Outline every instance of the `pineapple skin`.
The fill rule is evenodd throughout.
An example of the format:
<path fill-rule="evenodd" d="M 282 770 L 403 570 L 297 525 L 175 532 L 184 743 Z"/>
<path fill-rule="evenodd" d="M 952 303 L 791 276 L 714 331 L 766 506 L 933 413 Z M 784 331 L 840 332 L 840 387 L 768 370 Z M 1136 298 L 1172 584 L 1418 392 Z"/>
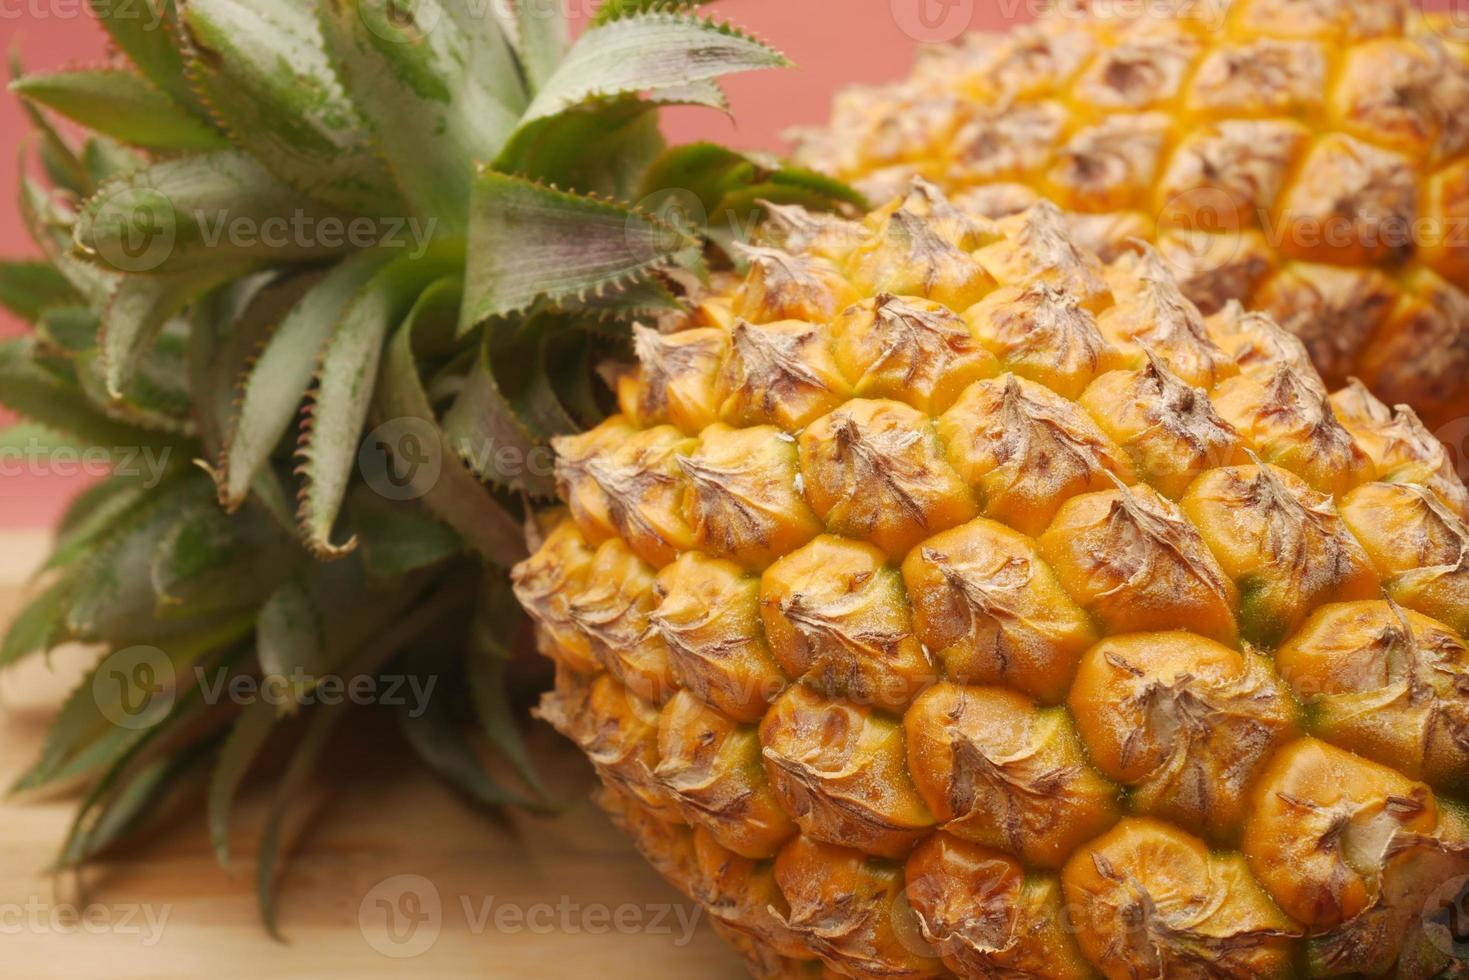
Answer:
<path fill-rule="evenodd" d="M 1469 495 L 1410 409 L 1391 411 L 1358 384 L 1330 396 L 1296 337 L 1234 303 L 1205 319 L 1147 248 L 1108 265 L 1074 245 L 1060 211 L 1045 203 L 1001 220 L 966 215 L 923 181 L 860 223 L 775 207 L 744 275 L 717 282 L 693 312 L 637 332 L 638 367 L 619 378 L 620 415 L 555 445 L 562 509 L 512 579 L 558 677 L 538 712 L 586 752 L 605 786 L 598 799 L 662 875 L 698 903 L 758 976 L 1133 978 L 1377 974 L 1426 980 L 1452 964 L 1421 926 L 1426 898 L 1469 869 L 1469 835 L 1454 803 L 1469 771 Z"/>
<path fill-rule="evenodd" d="M 1469 414 L 1469 33 L 1443 16 L 1423 16 L 1402 0 L 1067 0 L 1037 22 L 1004 34 L 978 34 L 926 53 L 912 78 L 896 85 L 849 90 L 838 97 L 830 127 L 797 134 L 797 160 L 852 182 L 879 203 L 890 199 L 913 173 L 937 182 L 966 206 L 996 216 L 1020 210 L 1045 196 L 1067 211 L 1079 240 L 1108 259 L 1135 237 L 1156 243 L 1193 301 L 1210 314 L 1233 298 L 1269 313 L 1303 340 L 1319 371 L 1334 388 L 1357 376 L 1388 404 L 1410 403 L 1434 429 Z"/>

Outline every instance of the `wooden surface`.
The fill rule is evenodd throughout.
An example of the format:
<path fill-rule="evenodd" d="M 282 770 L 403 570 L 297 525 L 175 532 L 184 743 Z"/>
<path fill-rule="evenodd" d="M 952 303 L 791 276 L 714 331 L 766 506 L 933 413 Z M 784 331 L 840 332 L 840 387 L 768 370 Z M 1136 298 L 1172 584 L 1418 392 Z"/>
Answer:
<path fill-rule="evenodd" d="M 570 809 L 552 820 L 518 816 L 496 822 L 417 770 L 379 720 L 349 731 L 348 764 L 322 775 L 322 802 L 304 815 L 281 892 L 280 913 L 286 944 L 268 939 L 258 920 L 253 889 L 253 852 L 268 786 L 252 788 L 236 815 L 229 870 L 215 863 L 198 806 L 183 811 L 163 839 L 114 854 L 86 874 L 87 918 L 73 922 L 77 882 L 44 872 L 71 820 L 75 796 L 0 802 L 0 977 L 49 978 L 287 978 L 364 977 L 669 978 L 693 976 L 733 980 L 745 972 L 699 918 L 690 936 L 686 927 L 696 908 L 653 873 L 585 797 L 592 778 L 581 758 L 545 729 L 532 736 Z M 87 650 L 58 650 L 50 669 L 38 659 L 0 676 L 0 781 L 7 785 L 35 757 L 49 719 L 88 661 Z M 13 615 L 26 575 L 46 546 L 41 535 L 0 535 L 0 622 Z M 390 935 L 385 909 L 395 909 L 397 930 Z"/>

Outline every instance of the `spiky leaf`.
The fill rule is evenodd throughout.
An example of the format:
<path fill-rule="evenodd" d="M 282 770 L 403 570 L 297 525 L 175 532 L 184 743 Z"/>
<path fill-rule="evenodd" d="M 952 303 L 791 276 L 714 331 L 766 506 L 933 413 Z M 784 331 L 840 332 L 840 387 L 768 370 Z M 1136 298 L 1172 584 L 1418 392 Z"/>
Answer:
<path fill-rule="evenodd" d="M 495 18 L 472 6 L 437 0 L 383 3 L 372 0 L 344 0 L 319 5 L 326 46 L 351 100 L 367 123 L 416 216 L 436 222 L 435 233 L 450 235 L 462 232 L 473 162 L 494 159 L 515 126 L 526 99 L 509 46 Z"/>
<path fill-rule="evenodd" d="M 525 179 L 482 170 L 476 180 L 471 222 L 464 316 L 472 323 L 525 310 L 542 298 L 558 304 L 626 285 L 697 247 L 697 241 L 681 230 L 633 208 L 540 185 Z"/>
<path fill-rule="evenodd" d="M 786 66 L 788 62 L 779 52 L 731 27 L 695 17 L 654 12 L 632 15 L 592 27 L 579 38 L 552 77 L 540 88 L 524 116 L 526 122 L 553 116 L 590 100 L 671 89 L 679 90 L 737 72 Z"/>
<path fill-rule="evenodd" d="M 486 582 L 477 609 L 471 640 L 471 651 L 466 663 L 467 680 L 477 719 L 485 736 L 503 757 L 510 762 L 526 785 L 544 801 L 549 795 L 529 753 L 516 722 L 517 713 L 511 705 L 506 682 L 506 667 L 513 657 L 512 643 L 517 626 L 524 620 L 506 580 L 496 578 Z"/>
<path fill-rule="evenodd" d="M 130 274 L 170 274 L 208 268 L 237 267 L 242 263 L 272 264 L 325 258 L 350 249 L 346 231 L 350 216 L 311 201 L 273 175 L 255 159 L 239 151 L 227 150 L 163 161 L 100 188 L 78 215 L 74 230 L 75 244 L 107 268 Z"/>
<path fill-rule="evenodd" d="M 115 271 L 101 267 L 72 253 L 72 230 L 75 215 L 54 196 L 28 177 L 23 176 L 21 182 L 20 209 L 22 218 L 31 237 L 46 258 L 84 300 L 94 305 L 104 304 L 116 287 L 118 276 Z"/>
<path fill-rule="evenodd" d="M 433 293 L 427 293 L 405 326 L 394 336 L 382 367 L 374 413 L 381 434 L 397 437 L 398 445 L 377 447 L 391 457 L 388 464 L 396 468 L 392 484 L 400 488 L 402 497 L 419 500 L 427 510 L 454 530 L 487 561 L 507 568 L 525 554 L 521 530 L 496 499 L 489 494 L 460 459 L 451 440 L 439 426 L 419 375 L 413 352 L 414 333 L 430 323 L 435 311 Z M 429 467 L 400 458 L 409 450 L 428 455 Z M 415 446 L 403 446 L 404 439 L 413 439 Z"/>
<path fill-rule="evenodd" d="M 170 638 L 165 645 L 140 651 L 132 647 L 113 651 L 103 656 L 64 704 L 47 735 L 39 760 L 14 783 L 14 791 L 30 790 L 88 775 L 116 762 L 165 723 L 181 701 L 176 695 L 179 680 L 202 658 L 238 641 L 251 630 L 250 616 L 223 617 Z"/>
<path fill-rule="evenodd" d="M 175 0 L 134 0 L 122 4 L 114 0 L 89 0 L 94 14 L 115 45 L 161 90 L 171 95 L 180 105 L 194 106 L 194 98 L 185 80 L 183 61 L 174 40 L 177 36 L 178 26 Z"/>
<path fill-rule="evenodd" d="M 517 0 L 515 4 L 517 43 L 517 49 L 531 94 L 535 93 L 552 75 L 570 47 L 569 27 L 560 3 L 545 4 L 529 0 Z"/>
<path fill-rule="evenodd" d="M 58 538 L 42 570 L 67 567 L 85 557 L 95 543 L 123 524 L 128 514 L 150 496 L 154 487 L 150 481 L 156 477 L 135 479 L 113 476 L 83 491 L 66 512 L 58 528 Z M 157 480 L 163 477 L 163 465 L 159 464 Z"/>
<path fill-rule="evenodd" d="M 27 261 L 0 262 L 0 305 L 22 320 L 35 323 L 48 308 L 77 302 L 80 298 L 66 279 L 50 263 Z"/>
<path fill-rule="evenodd" d="M 313 286 L 282 321 L 240 379 L 240 404 L 230 429 L 217 477 L 222 501 L 230 510 L 240 507 L 254 479 L 288 429 L 307 392 L 322 349 L 350 303 L 389 259 L 385 253 L 369 251 L 347 258 Z"/>
<path fill-rule="evenodd" d="M 387 500 L 365 485 L 357 488 L 350 505 L 352 521 L 361 543 L 361 551 L 368 573 L 376 578 L 392 578 L 432 567 L 466 551 L 466 544 L 461 536 L 420 509 Z"/>
<path fill-rule="evenodd" d="M 186 440 L 115 420 L 96 408 L 85 396 L 72 375 L 46 367 L 39 355 L 33 338 L 17 338 L 0 342 L 0 403 L 56 432 L 85 444 L 113 447 L 147 447 L 158 452 L 182 452 L 188 445 Z"/>
<path fill-rule="evenodd" d="M 383 345 L 392 327 L 402 320 L 423 288 L 444 275 L 458 272 L 453 254 L 434 250 L 423 258 L 402 257 L 379 270 L 351 303 L 322 354 L 309 431 L 302 449 L 304 486 L 299 516 L 310 547 L 320 557 L 339 557 L 356 546 L 352 538 L 339 545 L 331 541 L 332 531 L 357 460 L 362 431 L 373 396 Z"/>
<path fill-rule="evenodd" d="M 321 756 L 328 746 L 330 737 L 344 712 L 345 702 L 323 707 L 312 714 L 306 734 L 298 743 L 272 798 L 260 839 L 256 873 L 257 899 L 265 928 L 275 939 L 280 939 L 276 916 L 276 888 L 285 846 L 282 836 L 283 822 L 291 806 L 297 802 L 313 777 Z"/>
<path fill-rule="evenodd" d="M 276 727 L 279 712 L 269 701 L 260 698 L 246 706 L 235 720 L 223 744 L 210 778 L 207 801 L 208 821 L 211 843 L 221 866 L 227 866 L 230 860 L 229 837 L 229 821 L 235 798 L 252 764 Z"/>
<path fill-rule="evenodd" d="M 32 75 L 12 83 L 11 90 L 97 132 L 104 133 L 128 144 L 160 151 L 198 151 L 224 148 L 229 144 L 219 133 L 139 75 L 121 69 L 95 69 Z"/>
<path fill-rule="evenodd" d="M 56 582 L 34 598 L 14 619 L 0 644 L 0 668 L 32 654 L 48 650 L 65 636 L 65 619 L 71 592 L 71 583 L 64 579 Z"/>
<path fill-rule="evenodd" d="M 178 513 L 172 526 L 164 532 L 154 554 L 150 575 L 160 618 L 195 617 L 253 605 L 261 601 L 288 570 L 303 557 L 299 546 L 260 508 L 247 508 L 231 516 L 211 502 Z"/>
<path fill-rule="evenodd" d="M 215 287 L 238 277 L 245 269 L 239 266 L 222 266 L 197 273 L 182 273 L 164 276 L 129 276 L 121 280 L 103 312 L 99 337 L 102 370 L 107 394 L 120 400 L 138 372 L 140 364 L 171 318 L 197 297 Z"/>
<path fill-rule="evenodd" d="M 89 820 L 78 822 L 63 847 L 58 860 L 59 867 L 74 867 L 99 854 L 159 812 L 166 795 L 196 767 L 210 745 L 208 738 L 169 754 L 148 760 L 135 768 L 127 766 L 126 760 L 118 765 L 123 777 L 115 787 L 111 781 L 97 784 L 106 790 L 100 797 L 85 804 L 78 814 L 90 816 Z"/>
<path fill-rule="evenodd" d="M 234 143 L 257 158 L 284 181 L 311 197 L 345 210 L 374 215 L 401 213 L 397 190 L 366 134 L 365 123 L 347 98 L 326 55 L 320 25 L 311 6 L 287 0 L 188 0 L 182 14 L 191 80 Z"/>
<path fill-rule="evenodd" d="M 601 25 L 616 19 L 638 13 L 655 11 L 664 12 L 674 12 L 692 10 L 712 2 L 712 0 L 607 0 L 597 11 L 592 20 L 592 25 Z"/>
<path fill-rule="evenodd" d="M 455 653 L 425 644 L 398 661 L 404 669 L 425 679 L 418 689 L 429 690 L 427 683 L 434 682 L 433 693 L 420 704 L 403 703 L 395 713 L 400 728 L 409 744 L 428 767 L 474 802 L 491 807 L 511 805 L 528 806 L 530 801 L 499 783 L 491 776 L 467 739 L 467 727 L 456 718 L 452 710 L 454 701 L 442 680 L 454 670 Z"/>

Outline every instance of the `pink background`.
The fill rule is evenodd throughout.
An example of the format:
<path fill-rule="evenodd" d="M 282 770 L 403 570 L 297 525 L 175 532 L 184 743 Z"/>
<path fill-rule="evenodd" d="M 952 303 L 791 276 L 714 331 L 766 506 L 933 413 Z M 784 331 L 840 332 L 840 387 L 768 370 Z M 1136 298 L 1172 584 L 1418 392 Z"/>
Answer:
<path fill-rule="evenodd" d="M 939 18 L 935 32 L 950 37 L 962 30 L 1003 27 L 1005 10 L 1013 9 L 1023 17 L 1027 4 L 944 0 L 723 0 L 712 11 L 774 44 L 796 62 L 796 69 L 739 75 L 725 82 L 733 106 L 734 122 L 708 110 L 676 109 L 668 111 L 665 128 L 676 141 L 707 138 L 744 148 L 779 149 L 781 132 L 793 125 L 818 122 L 827 116 L 833 93 L 844 84 L 887 80 L 902 76 L 910 68 L 922 29 L 919 13 Z M 28 71 L 37 71 L 94 64 L 109 56 L 105 38 L 86 12 L 85 0 L 6 0 L 0 15 L 0 53 L 19 48 Z M 27 132 L 23 117 L 13 97 L 0 92 L 0 258 L 35 254 L 16 212 L 17 153 L 13 151 Z M 44 526 L 53 521 L 80 482 L 53 476 L 0 476 L 0 527 Z M 12 335 L 23 328 L 0 313 L 0 335 Z M 597 0 L 567 0 L 575 11 L 597 6 Z"/>

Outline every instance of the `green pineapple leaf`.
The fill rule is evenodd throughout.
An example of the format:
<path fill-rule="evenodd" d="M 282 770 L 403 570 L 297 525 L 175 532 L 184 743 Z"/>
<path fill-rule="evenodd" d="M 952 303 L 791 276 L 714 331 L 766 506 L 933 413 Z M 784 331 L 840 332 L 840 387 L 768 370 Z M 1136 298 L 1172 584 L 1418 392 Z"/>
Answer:
<path fill-rule="evenodd" d="M 476 181 L 470 233 L 464 314 L 470 324 L 521 312 L 543 299 L 551 303 L 569 303 L 628 285 L 698 249 L 698 241 L 680 229 L 629 206 L 546 187 L 526 179 L 482 169 Z"/>
<path fill-rule="evenodd" d="M 40 571 L 44 572 L 73 565 L 88 554 L 95 543 L 120 526 L 130 512 L 151 495 L 152 486 L 144 480 L 127 478 L 114 475 L 81 492 L 63 514 L 51 553 Z"/>
<path fill-rule="evenodd" d="M 30 791 L 95 774 L 122 757 L 160 727 L 180 704 L 178 679 L 204 658 L 248 635 L 254 617 L 239 615 L 221 618 L 170 638 L 163 647 L 130 647 L 114 649 L 103 656 L 67 699 L 47 735 L 40 759 L 13 784 L 11 792 Z"/>
<path fill-rule="evenodd" d="M 35 333 L 38 343 L 45 352 L 73 358 L 81 355 L 93 353 L 98 349 L 98 337 L 100 330 L 100 318 L 91 308 L 80 305 L 50 306 L 40 313 L 35 322 Z"/>
<path fill-rule="evenodd" d="M 282 576 L 305 557 L 295 540 L 270 518 L 264 507 L 249 507 L 234 515 L 227 514 L 212 500 L 178 513 L 172 526 L 164 532 L 155 552 L 149 575 L 157 601 L 156 616 L 161 619 L 193 618 L 256 605 L 262 602 Z"/>
<path fill-rule="evenodd" d="M 167 794 L 201 765 L 213 745 L 213 738 L 204 738 L 173 753 L 156 756 L 133 765 L 133 760 L 146 747 L 147 741 L 137 746 L 115 765 L 118 778 L 100 778 L 78 811 L 78 816 L 61 850 L 57 863 L 57 868 L 73 868 L 104 851 L 120 839 L 131 833 L 156 813 Z"/>
<path fill-rule="evenodd" d="M 383 252 L 368 250 L 343 260 L 311 288 L 280 322 L 256 357 L 252 351 L 237 384 L 240 394 L 237 412 L 228 427 L 215 476 L 222 504 L 232 511 L 241 506 L 251 486 L 296 417 L 310 385 L 321 352 L 352 301 L 389 259 Z"/>
<path fill-rule="evenodd" d="M 394 578 L 434 567 L 466 552 L 466 543 L 459 534 L 431 516 L 426 510 L 403 505 L 387 499 L 365 485 L 358 485 L 348 504 L 352 523 L 359 537 L 363 561 L 370 576 L 381 579 Z"/>
<path fill-rule="evenodd" d="M 342 0 L 318 5 L 326 49 L 353 104 L 366 121 L 378 147 L 417 218 L 433 222 L 432 233 L 451 237 L 463 231 L 474 161 L 494 159 L 515 127 L 527 98 L 511 50 L 495 17 L 451 0 L 414 0 L 410 3 L 383 3 L 372 0 Z"/>
<path fill-rule="evenodd" d="M 276 894 L 286 843 L 282 838 L 283 823 L 292 805 L 299 801 L 314 775 L 321 757 L 330 744 L 330 738 L 344 714 L 346 701 L 316 710 L 308 720 L 306 733 L 296 744 L 294 752 L 276 788 L 267 812 L 257 852 L 256 884 L 257 901 L 264 927 L 273 938 L 282 941 L 276 917 Z"/>
<path fill-rule="evenodd" d="M 65 619 L 71 596 L 71 583 L 65 579 L 59 579 L 30 601 L 15 617 L 0 643 L 0 668 L 35 653 L 48 651 L 66 638 Z"/>
<path fill-rule="evenodd" d="M 542 447 L 552 435 L 573 430 L 570 426 L 537 427 L 533 419 L 524 411 L 526 387 L 534 371 L 525 371 L 523 366 L 539 358 L 540 351 L 534 337 L 525 344 L 526 333 L 509 326 L 494 326 L 485 333 L 478 355 L 461 390 L 442 422 L 449 444 L 482 481 L 545 499 L 555 493 L 549 455 Z M 520 379 L 507 386 L 497 371 L 497 367 Z"/>
<path fill-rule="evenodd" d="M 553 116 L 592 100 L 604 100 L 643 92 L 684 91 L 723 76 L 744 71 L 789 66 L 789 62 L 780 52 L 726 24 L 684 15 L 653 12 L 636 14 L 592 27 L 579 38 L 555 72 L 539 90 L 524 115 L 523 124 Z"/>
<path fill-rule="evenodd" d="M 395 326 L 407 315 L 421 290 L 438 278 L 460 272 L 453 254 L 437 249 L 422 257 L 403 256 L 379 270 L 350 304 L 322 353 L 305 439 L 300 449 L 304 482 L 299 517 L 308 546 L 320 558 L 340 557 L 356 547 L 351 537 L 341 544 L 332 543 L 332 531 L 358 461 L 362 430 L 370 408 L 384 343 Z"/>
<path fill-rule="evenodd" d="M 460 656 L 458 651 L 427 642 L 417 646 L 396 662 L 404 671 L 424 678 L 418 689 L 427 690 L 429 680 L 435 683 L 434 693 L 418 705 L 406 701 L 393 712 L 406 741 L 428 768 L 477 804 L 490 807 L 514 806 L 535 809 L 533 801 L 502 785 L 492 777 L 468 740 L 468 726 L 460 722 L 450 708 L 460 699 L 451 697 L 449 690 L 437 690 L 456 678 Z"/>
<path fill-rule="evenodd" d="M 30 102 L 22 99 L 21 108 L 40 137 L 38 155 L 47 176 L 55 186 L 80 197 L 91 193 L 95 186 L 87 168 L 67 141 L 40 110 Z M 25 77 L 18 49 L 13 49 L 10 54 L 9 65 L 12 84 L 22 83 Z M 26 178 L 22 167 L 22 180 L 23 196 Z"/>
<path fill-rule="evenodd" d="M 205 705 L 200 688 L 190 689 L 172 705 L 163 720 L 128 742 L 102 769 L 92 783 L 78 807 L 52 870 L 76 867 L 97 854 L 147 819 L 153 813 L 156 802 L 176 782 L 195 768 L 214 741 L 209 736 L 169 753 L 148 755 L 150 747 L 177 734 L 179 730 L 196 722 Z"/>
<path fill-rule="evenodd" d="M 489 494 L 460 456 L 447 428 L 441 428 L 421 380 L 413 352 L 415 331 L 430 323 L 438 303 L 459 292 L 458 284 L 426 292 L 405 324 L 393 338 L 384 360 L 373 411 L 379 438 L 386 437 L 387 445 L 369 447 L 388 457 L 394 479 L 377 485 L 377 492 L 418 500 L 428 512 L 459 534 L 485 561 L 506 569 L 525 554 L 524 538 L 518 523 L 495 497 Z M 498 449 L 494 432 L 485 431 L 484 447 Z"/>
<path fill-rule="evenodd" d="M 181 17 L 191 82 L 232 141 L 301 193 L 337 208 L 366 215 L 401 213 L 403 207 L 393 180 L 367 133 L 366 124 L 346 95 L 325 50 L 322 29 L 311 6 L 287 0 L 187 0 Z"/>
<path fill-rule="evenodd" d="M 147 166 L 149 160 L 144 154 L 108 137 L 95 134 L 85 139 L 81 150 L 80 159 L 94 187 L 137 172 Z"/>
<path fill-rule="evenodd" d="M 509 762 L 526 785 L 543 801 L 548 801 L 550 797 L 515 722 L 516 713 L 511 704 L 506 682 L 506 667 L 514 656 L 511 644 L 515 632 L 514 625 L 524 622 L 524 615 L 505 579 L 496 577 L 486 580 L 476 611 L 465 668 L 470 695 L 481 730 L 492 746 Z"/>
<path fill-rule="evenodd" d="M 571 46 L 569 28 L 560 3 L 546 4 L 532 0 L 514 0 L 517 39 L 516 48 L 530 95 L 538 91 L 553 74 Z"/>
<path fill-rule="evenodd" d="M 211 773 L 207 794 L 207 818 L 211 843 L 219 863 L 223 868 L 230 863 L 229 824 L 235 799 L 253 763 L 276 728 L 279 717 L 276 706 L 261 698 L 245 706 L 231 725 Z"/>
<path fill-rule="evenodd" d="M 43 313 L 53 307 L 77 303 L 80 298 L 67 280 L 49 263 L 33 261 L 0 262 L 0 305 L 20 319 L 33 324 L 40 320 Z"/>
<path fill-rule="evenodd" d="M 123 643 L 157 641 L 188 630 L 189 623 L 162 623 L 155 618 L 158 598 L 153 588 L 152 567 L 159 543 L 179 514 L 210 504 L 212 497 L 208 483 L 192 473 L 159 486 L 98 546 L 78 569 L 74 599 L 68 615 L 68 630 L 77 637 Z"/>
<path fill-rule="evenodd" d="M 82 125 L 131 145 L 159 151 L 179 152 L 221 149 L 229 144 L 219 133 L 138 74 L 120 69 L 95 69 L 28 76 L 12 83 L 10 89 L 25 98 L 48 108 Z"/>
<path fill-rule="evenodd" d="M 70 354 L 79 385 L 98 408 L 111 417 L 153 430 L 191 436 L 196 432 L 192 396 L 186 368 L 188 341 L 186 326 L 179 318 L 164 322 L 153 341 L 139 356 L 119 396 L 109 392 L 100 350 L 96 347 L 79 347 Z M 53 322 L 53 327 L 70 332 L 67 339 L 73 343 L 86 344 L 85 325 L 79 319 L 70 323 Z M 100 336 L 100 323 L 91 335 L 94 339 Z"/>
<path fill-rule="evenodd" d="M 578 108 L 538 122 L 524 129 L 496 163 L 498 170 L 583 193 L 621 200 L 637 200 L 642 175 L 665 148 L 654 103 L 643 99 L 624 98 L 608 103 Z"/>
<path fill-rule="evenodd" d="M 73 234 L 76 246 L 106 267 L 123 273 L 163 275 L 257 264 L 314 261 L 337 255 L 351 248 L 346 231 L 352 216 L 310 201 L 244 152 L 227 150 L 165 160 L 100 187 L 77 216 Z"/>
<path fill-rule="evenodd" d="M 86 396 L 67 362 L 58 363 L 38 350 L 34 338 L 25 337 L 0 341 L 0 404 L 60 435 L 82 444 L 107 447 L 145 447 L 156 453 L 185 452 L 189 443 L 173 434 L 155 431 L 113 418 L 96 407 Z"/>
<path fill-rule="evenodd" d="M 103 311 L 99 332 L 100 362 L 107 396 L 120 401 L 138 373 L 140 366 L 170 320 L 199 296 L 247 271 L 244 266 L 219 266 L 202 273 L 161 276 L 131 276 L 121 279 Z"/>
<path fill-rule="evenodd" d="M 72 230 L 74 215 L 59 199 L 27 176 L 21 177 L 20 212 L 27 231 L 44 256 L 86 302 L 96 307 L 103 305 L 115 289 L 119 277 L 115 271 L 100 266 L 72 253 Z"/>
<path fill-rule="evenodd" d="M 197 104 L 185 78 L 184 61 L 174 39 L 180 35 L 175 0 L 133 0 L 127 3 L 119 3 L 114 0 L 89 0 L 93 13 L 112 41 L 145 76 L 162 91 L 171 95 L 178 104 L 195 108 Z"/>
<path fill-rule="evenodd" d="M 713 0 L 606 0 L 593 16 L 592 25 L 601 25 L 617 19 L 639 13 L 654 12 L 662 12 L 669 13 L 693 10 L 711 3 Z"/>

